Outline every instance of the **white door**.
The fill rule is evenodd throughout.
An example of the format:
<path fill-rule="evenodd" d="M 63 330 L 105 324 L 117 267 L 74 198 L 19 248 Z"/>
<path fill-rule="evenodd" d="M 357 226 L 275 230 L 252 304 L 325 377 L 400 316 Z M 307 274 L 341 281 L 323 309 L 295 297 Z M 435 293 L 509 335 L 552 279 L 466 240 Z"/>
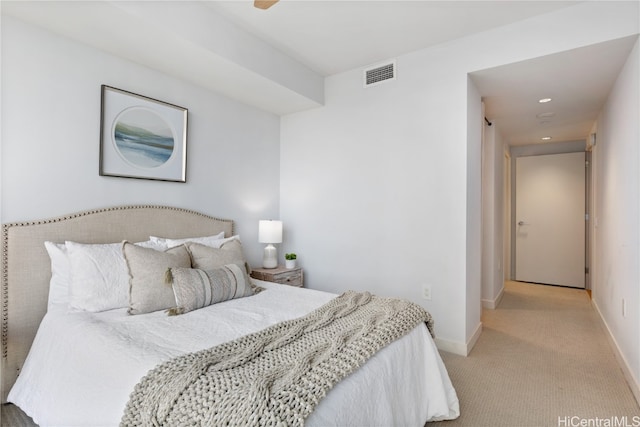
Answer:
<path fill-rule="evenodd" d="M 522 157 L 516 158 L 516 222 L 515 226 L 516 264 L 515 278 L 519 281 L 585 288 L 585 153 L 573 153 Z"/>

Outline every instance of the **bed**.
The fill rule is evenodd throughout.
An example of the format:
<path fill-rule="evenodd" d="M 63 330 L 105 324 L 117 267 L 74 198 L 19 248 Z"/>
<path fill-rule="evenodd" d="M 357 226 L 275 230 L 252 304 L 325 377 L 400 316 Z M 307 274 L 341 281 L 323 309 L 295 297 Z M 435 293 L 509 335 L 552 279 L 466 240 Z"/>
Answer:
<path fill-rule="evenodd" d="M 168 315 L 166 310 L 145 309 L 144 305 L 134 307 L 141 310 L 131 315 L 133 295 L 128 295 L 130 307 L 107 303 L 111 296 L 79 303 L 102 305 L 95 309 L 72 309 L 52 279 L 52 259 L 45 244 L 75 242 L 79 245 L 97 246 L 122 242 L 150 242 L 150 236 L 162 236 L 163 243 L 188 237 L 191 257 L 203 242 L 194 242 L 194 237 L 215 236 L 228 248 L 240 240 L 234 234 L 233 222 L 185 209 L 159 206 L 124 206 L 87 211 L 47 220 L 3 225 L 2 330 L 1 392 L 3 401 L 16 404 L 39 425 L 90 426 L 119 426 L 125 412 L 137 414 L 133 397 L 151 374 L 164 366 L 177 366 L 176 361 L 214 353 L 220 349 L 255 336 L 265 337 L 266 331 L 289 330 L 342 298 L 363 299 L 361 295 L 337 295 L 310 289 L 302 289 L 250 279 L 251 288 L 245 296 Z M 419 323 L 401 337 L 372 354 L 363 365 L 348 372 L 343 379 L 325 387 L 327 391 L 299 421 L 309 426 L 382 425 L 422 425 L 426 422 L 455 418 L 460 414 L 457 396 L 425 323 Z M 175 249 L 126 243 L 122 250 L 144 255 L 151 251 L 170 251 Z M 180 275 L 194 270 L 175 267 L 171 278 L 176 290 Z M 136 276 L 130 260 L 130 275 Z"/>

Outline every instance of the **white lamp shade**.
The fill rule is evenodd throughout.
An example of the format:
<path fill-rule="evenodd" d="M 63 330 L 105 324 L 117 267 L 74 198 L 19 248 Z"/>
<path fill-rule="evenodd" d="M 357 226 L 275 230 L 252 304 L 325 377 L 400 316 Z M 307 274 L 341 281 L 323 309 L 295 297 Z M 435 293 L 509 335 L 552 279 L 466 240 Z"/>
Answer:
<path fill-rule="evenodd" d="M 282 221 L 274 220 L 259 220 L 259 243 L 282 243 Z"/>

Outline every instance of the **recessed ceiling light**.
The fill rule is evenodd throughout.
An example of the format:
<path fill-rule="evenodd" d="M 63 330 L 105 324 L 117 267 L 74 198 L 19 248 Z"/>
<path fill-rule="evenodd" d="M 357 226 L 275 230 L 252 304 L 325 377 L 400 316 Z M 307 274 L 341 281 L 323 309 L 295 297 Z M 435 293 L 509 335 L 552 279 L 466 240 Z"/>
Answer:
<path fill-rule="evenodd" d="M 543 98 L 538 100 L 539 103 L 547 103 L 551 101 L 553 99 L 549 98 Z"/>
<path fill-rule="evenodd" d="M 546 113 L 541 113 L 536 115 L 536 117 L 541 119 L 542 118 L 550 118 L 555 116 L 555 113 L 553 112 L 544 112 Z"/>
<path fill-rule="evenodd" d="M 549 136 L 545 136 L 545 137 L 540 138 L 545 141 L 551 140 L 553 138 Z"/>

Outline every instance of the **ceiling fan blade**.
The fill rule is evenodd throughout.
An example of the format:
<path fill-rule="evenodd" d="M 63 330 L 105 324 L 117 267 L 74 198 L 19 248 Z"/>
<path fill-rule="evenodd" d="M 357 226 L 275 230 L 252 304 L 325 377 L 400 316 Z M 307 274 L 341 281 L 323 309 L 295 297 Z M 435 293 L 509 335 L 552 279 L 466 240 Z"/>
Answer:
<path fill-rule="evenodd" d="M 254 6 L 257 8 L 265 10 L 269 8 L 279 1 L 280 0 L 254 0 Z"/>

